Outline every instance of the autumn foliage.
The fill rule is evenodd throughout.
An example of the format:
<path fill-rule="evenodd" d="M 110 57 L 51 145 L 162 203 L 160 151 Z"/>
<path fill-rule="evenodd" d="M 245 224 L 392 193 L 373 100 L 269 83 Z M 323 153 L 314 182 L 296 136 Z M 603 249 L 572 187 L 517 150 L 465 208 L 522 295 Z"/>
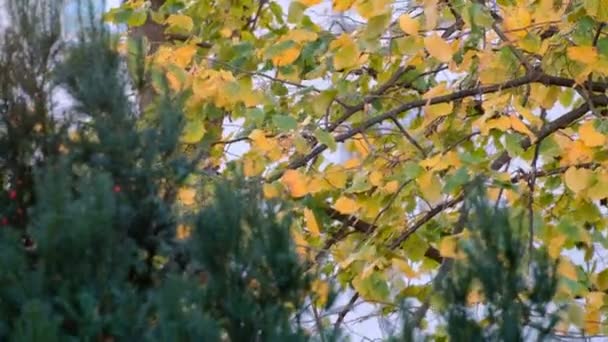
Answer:
<path fill-rule="evenodd" d="M 354 288 L 357 299 L 382 305 L 413 295 L 423 302 L 430 299 L 417 280 L 432 275 L 445 260 L 456 257 L 455 242 L 468 237 L 451 233 L 463 200 L 463 188 L 477 175 L 483 175 L 489 200 L 523 214 L 529 254 L 543 246 L 560 265 L 559 299 L 582 306 L 585 319 L 564 319 L 562 326 L 597 334 L 602 332 L 603 304 L 596 301 L 607 289 L 605 264 L 601 262 L 606 224 L 602 204 L 608 195 L 608 171 L 605 164 L 608 127 L 605 116 L 608 65 L 607 6 L 600 0 L 563 1 L 545 0 L 448 1 L 424 0 L 405 2 L 370 0 L 298 1 L 283 3 L 271 1 L 151 1 L 129 1 L 106 14 L 109 22 L 126 24 L 137 40 L 156 27 L 164 30 L 161 41 L 147 41 L 149 68 L 163 72 L 171 81 L 171 89 L 190 94 L 185 108 L 190 128 L 183 131 L 183 142 L 212 147 L 206 163 L 219 166 L 231 159 L 248 177 L 262 181 L 266 198 L 292 199 L 302 218 L 292 231 L 304 258 L 329 277 L 339 279 L 339 289 Z"/>
<path fill-rule="evenodd" d="M 300 258 L 314 279 L 312 309 L 316 328 L 331 327 L 339 330 L 359 302 L 367 302 L 383 315 L 399 310 L 399 303 L 410 301 L 432 313 L 438 310 L 432 284 L 448 262 L 468 260 L 463 248 L 473 240 L 468 224 L 459 227 L 468 188 L 475 179 L 481 179 L 485 197 L 493 208 L 506 208 L 521 221 L 522 264 L 541 251 L 556 265 L 557 282 L 551 304 L 566 308 L 551 333 L 598 335 L 605 333 L 605 295 L 608 290 L 608 266 L 603 259 L 606 245 L 608 182 L 608 96 L 608 7 L 603 0 L 409 0 L 345 0 L 251 1 L 129 0 L 103 14 L 105 23 L 113 25 L 120 42 L 116 49 L 132 90 L 133 122 L 146 127 L 158 127 L 157 112 L 170 104 L 184 114 L 175 138 L 175 153 L 188 162 L 171 188 L 157 185 L 179 204 L 179 215 L 189 215 L 211 197 L 206 176 L 231 178 L 240 175 L 260 186 L 264 199 L 289 203 L 294 220 L 289 229 Z M 30 166 L 13 168 L 9 173 L 26 175 L 5 181 L 3 207 L 7 213 L 1 222 L 26 227 L 28 216 L 21 213 L 35 203 L 35 193 L 30 191 L 35 176 Z M 331 292 L 354 292 L 341 306 L 329 307 Z M 21 126 L 26 132 L 45 131 L 32 114 Z M 20 158 L 34 158 L 34 146 L 43 146 L 35 133 Z M 113 169 L 121 177 L 114 194 L 128 191 L 126 176 Z M 181 238 L 191 237 L 188 224 L 174 224 Z M 481 295 L 467 306 L 483 305 L 488 298 Z M 58 152 L 62 141 L 54 140 L 45 145 Z"/>

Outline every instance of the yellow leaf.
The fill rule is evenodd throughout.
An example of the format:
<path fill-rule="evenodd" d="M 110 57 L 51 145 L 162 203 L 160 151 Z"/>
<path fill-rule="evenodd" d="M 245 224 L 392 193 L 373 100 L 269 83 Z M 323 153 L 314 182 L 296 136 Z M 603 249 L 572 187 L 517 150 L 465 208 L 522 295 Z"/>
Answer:
<path fill-rule="evenodd" d="M 330 288 L 328 283 L 324 281 L 316 279 L 311 285 L 311 291 L 317 295 L 317 297 L 314 303 L 318 306 L 323 306 L 326 304 L 329 294 L 329 292 Z"/>
<path fill-rule="evenodd" d="M 361 161 L 360 159 L 355 157 L 348 160 L 343 165 L 345 169 L 353 169 L 357 168 L 361 166 Z"/>
<path fill-rule="evenodd" d="M 259 154 L 255 153 L 249 153 L 244 156 L 243 161 L 243 172 L 246 177 L 251 177 L 260 175 L 265 169 L 265 165 L 263 160 Z"/>
<path fill-rule="evenodd" d="M 287 40 L 291 40 L 297 43 L 301 43 L 313 41 L 317 40 L 318 36 L 318 34 L 314 32 L 308 30 L 302 29 L 295 29 L 290 31 L 285 35 L 283 39 Z"/>
<path fill-rule="evenodd" d="M 391 0 L 359 0 L 355 2 L 355 6 L 358 13 L 362 18 L 368 19 L 385 14 L 390 12 L 391 6 Z"/>
<path fill-rule="evenodd" d="M 512 128 L 516 131 L 527 135 L 531 138 L 534 138 L 534 133 L 516 116 L 511 114 L 510 119 L 510 123 Z"/>
<path fill-rule="evenodd" d="M 227 38 L 231 37 L 233 33 L 233 31 L 232 29 L 228 27 L 223 27 L 219 32 L 222 37 Z"/>
<path fill-rule="evenodd" d="M 183 187 L 178 190 L 178 192 L 177 197 L 180 202 L 185 205 L 190 205 L 194 204 L 195 199 L 196 195 L 196 190 L 192 188 L 188 187 Z"/>
<path fill-rule="evenodd" d="M 570 167 L 564 174 L 564 178 L 566 186 L 575 193 L 578 193 L 583 190 L 587 188 L 594 173 L 590 170 L 582 168 L 578 169 L 574 167 Z"/>
<path fill-rule="evenodd" d="M 449 44 L 442 38 L 438 34 L 433 34 L 424 38 L 424 44 L 426 49 L 431 56 L 442 62 L 446 63 L 451 61 L 453 53 Z"/>
<path fill-rule="evenodd" d="M 189 226 L 183 224 L 179 224 L 176 229 L 176 239 L 180 240 L 184 240 L 188 239 L 191 235 L 192 228 Z"/>
<path fill-rule="evenodd" d="M 354 67 L 359 65 L 360 57 L 360 51 L 356 44 L 348 34 L 343 34 L 335 40 L 330 43 L 330 49 L 335 50 L 333 61 L 334 68 L 337 70 L 342 70 Z"/>
<path fill-rule="evenodd" d="M 426 113 L 433 119 L 450 114 L 453 110 L 453 103 L 449 102 L 447 103 L 441 103 L 429 106 L 426 110 Z"/>
<path fill-rule="evenodd" d="M 576 140 L 570 144 L 566 151 L 565 155 L 562 161 L 564 165 L 589 162 L 593 160 L 593 150 L 585 145 L 582 141 Z"/>
<path fill-rule="evenodd" d="M 307 183 L 303 174 L 296 170 L 286 170 L 281 179 L 282 183 L 287 187 L 292 197 L 297 198 L 305 196 L 308 192 L 307 187 Z"/>
<path fill-rule="evenodd" d="M 319 236 L 320 234 L 320 230 L 314 214 L 313 211 L 307 208 L 304 208 L 304 216 L 307 226 L 309 232 L 314 236 Z"/>
<path fill-rule="evenodd" d="M 491 129 L 497 129 L 500 131 L 507 131 L 511 126 L 511 121 L 509 117 L 505 116 L 500 116 L 499 118 L 491 119 L 479 124 L 480 132 L 484 135 L 488 135 Z"/>
<path fill-rule="evenodd" d="M 367 157 L 371 151 L 371 147 L 366 140 L 361 134 L 357 134 L 353 137 L 352 141 L 356 149 L 363 158 Z"/>
<path fill-rule="evenodd" d="M 352 6 L 354 4 L 355 0 L 333 0 L 333 9 L 334 11 L 343 12 L 349 10 Z"/>
<path fill-rule="evenodd" d="M 558 265 L 557 270 L 557 274 L 575 281 L 579 280 L 578 279 L 578 277 L 576 268 L 569 260 L 565 259 L 561 259 Z"/>
<path fill-rule="evenodd" d="M 385 191 L 390 194 L 394 193 L 398 190 L 399 186 L 398 182 L 396 180 L 392 180 L 392 181 L 387 182 L 383 188 L 384 190 Z"/>
<path fill-rule="evenodd" d="M 344 214 L 352 214 L 356 212 L 359 208 L 359 205 L 353 200 L 347 197 L 343 196 L 342 196 L 334 203 L 334 208 L 338 211 Z"/>
<path fill-rule="evenodd" d="M 399 25 L 402 31 L 408 34 L 413 36 L 417 36 L 420 26 L 419 22 L 408 15 L 404 13 L 399 19 Z"/>
<path fill-rule="evenodd" d="M 562 248 L 566 241 L 567 237 L 565 234 L 559 234 L 557 235 L 552 237 L 549 241 L 547 250 L 550 257 L 555 259 L 561 254 Z"/>
<path fill-rule="evenodd" d="M 187 67 L 190 63 L 193 57 L 197 51 L 197 47 L 190 45 L 186 45 L 178 48 L 174 50 L 173 55 L 173 60 L 176 65 L 182 68 Z"/>
<path fill-rule="evenodd" d="M 517 112 L 525 118 L 531 125 L 535 127 L 539 127 L 542 123 L 542 120 L 534 115 L 531 110 L 522 106 L 516 101 L 514 101 L 513 106 Z"/>
<path fill-rule="evenodd" d="M 324 178 L 331 188 L 338 189 L 342 189 L 345 187 L 347 179 L 347 175 L 345 171 L 342 167 L 336 165 L 332 165 L 327 167 L 324 171 Z"/>
<path fill-rule="evenodd" d="M 165 25 L 166 24 L 170 25 L 170 27 L 174 27 L 188 32 L 192 30 L 193 26 L 193 22 L 192 18 L 186 15 L 176 14 L 172 14 L 174 15 L 170 15 L 165 21 Z"/>
<path fill-rule="evenodd" d="M 181 90 L 183 85 L 181 81 L 179 79 L 173 72 L 167 71 L 165 74 L 168 83 L 170 88 L 175 91 L 177 91 Z"/>
<path fill-rule="evenodd" d="M 404 273 L 407 278 L 413 279 L 417 277 L 417 273 L 414 270 L 408 263 L 407 261 L 397 258 L 393 258 L 392 261 L 392 265 Z"/>
<path fill-rule="evenodd" d="M 290 230 L 292 234 L 292 238 L 294 242 L 296 251 L 298 254 L 302 259 L 306 259 L 308 256 L 308 244 L 304 237 L 300 232 L 295 229 Z"/>
<path fill-rule="evenodd" d="M 263 131 L 256 129 L 250 133 L 249 138 L 253 143 L 254 146 L 259 149 L 266 152 L 272 150 L 275 146 L 276 148 L 276 144 L 273 144 L 271 140 L 267 138 L 266 137 Z"/>
<path fill-rule="evenodd" d="M 438 203 L 442 200 L 442 196 L 441 192 L 442 188 L 439 178 L 435 176 L 433 172 L 426 172 L 416 180 L 419 185 L 419 189 L 423 197 L 432 205 L 434 205 Z"/>
<path fill-rule="evenodd" d="M 308 188 L 309 193 L 313 194 L 317 193 L 326 189 L 328 189 L 328 182 L 321 178 L 321 177 L 317 176 L 317 177 L 310 179 L 310 180 L 307 186 Z"/>
<path fill-rule="evenodd" d="M 447 88 L 447 84 L 444 80 L 436 86 L 430 89 L 423 95 L 423 99 L 430 99 L 449 93 L 449 89 Z"/>
<path fill-rule="evenodd" d="M 596 291 L 592 291 L 587 294 L 585 299 L 586 299 L 587 308 L 596 309 L 600 309 L 604 304 L 604 300 L 605 294 L 604 292 Z"/>
<path fill-rule="evenodd" d="M 587 121 L 580 126 L 578 131 L 580 138 L 586 146 L 591 147 L 603 146 L 606 142 L 606 136 L 598 132 L 594 127 L 593 121 Z"/>
<path fill-rule="evenodd" d="M 285 66 L 290 64 L 297 60 L 300 54 L 301 47 L 297 44 L 284 50 L 277 54 L 272 57 L 272 61 L 275 66 Z"/>
<path fill-rule="evenodd" d="M 447 236 L 443 238 L 442 238 L 439 244 L 439 248 L 438 248 L 441 256 L 448 258 L 456 258 L 458 255 L 457 251 L 458 243 L 458 238 L 455 236 Z"/>
<path fill-rule="evenodd" d="M 592 335 L 596 335 L 600 332 L 600 328 L 602 323 L 601 315 L 599 309 L 597 310 L 587 310 L 585 314 L 585 324 L 584 329 L 586 334 Z"/>
<path fill-rule="evenodd" d="M 373 170 L 369 175 L 369 180 L 371 185 L 376 186 L 380 186 L 382 182 L 383 176 L 381 172 L 376 170 Z"/>
<path fill-rule="evenodd" d="M 503 24 L 506 31 L 508 31 L 507 36 L 512 39 L 516 39 L 525 37 L 527 33 L 526 28 L 530 25 L 532 20 L 530 12 L 525 6 L 519 6 L 506 13 Z"/>
<path fill-rule="evenodd" d="M 425 168 L 429 170 L 434 170 L 435 167 L 440 163 L 443 156 L 441 153 L 440 153 L 421 161 L 419 164 L 420 166 Z"/>
<path fill-rule="evenodd" d="M 263 186 L 263 194 L 266 199 L 270 199 L 275 198 L 279 196 L 279 192 L 275 185 L 266 183 Z"/>
<path fill-rule="evenodd" d="M 299 0 L 297 1 L 303 4 L 308 7 L 311 6 L 313 6 L 318 4 L 322 1 L 320 0 Z"/>
<path fill-rule="evenodd" d="M 437 25 L 439 15 L 438 6 L 438 0 L 424 0 L 424 15 L 426 20 L 425 25 L 425 30 L 433 30 Z"/>
<path fill-rule="evenodd" d="M 596 48 L 592 46 L 576 46 L 572 47 L 567 47 L 567 55 L 569 59 L 586 64 L 590 64 L 595 63 L 598 59 L 598 53 Z"/>

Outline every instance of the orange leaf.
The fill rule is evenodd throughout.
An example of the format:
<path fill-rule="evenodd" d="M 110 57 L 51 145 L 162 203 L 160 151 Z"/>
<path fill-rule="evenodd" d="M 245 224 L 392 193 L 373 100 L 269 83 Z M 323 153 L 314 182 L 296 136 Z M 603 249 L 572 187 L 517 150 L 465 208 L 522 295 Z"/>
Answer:
<path fill-rule="evenodd" d="M 302 197 L 308 194 L 307 183 L 304 176 L 299 171 L 295 170 L 286 170 L 281 179 L 282 183 L 287 187 L 292 197 L 297 198 Z"/>
<path fill-rule="evenodd" d="M 177 195 L 178 199 L 182 204 L 186 205 L 190 205 L 194 204 L 195 199 L 196 195 L 196 190 L 192 188 L 180 188 Z"/>
<path fill-rule="evenodd" d="M 188 239 L 191 235 L 192 228 L 189 226 L 182 224 L 181 224 L 177 226 L 176 231 L 176 238 L 179 240 L 184 240 Z"/>
<path fill-rule="evenodd" d="M 263 193 L 265 198 L 268 199 L 274 198 L 279 196 L 279 193 L 275 185 L 266 183 L 263 186 Z"/>
<path fill-rule="evenodd" d="M 288 48 L 283 51 L 272 57 L 272 61 L 275 66 L 285 66 L 290 64 L 299 58 L 301 48 L 297 45 Z"/>
<path fill-rule="evenodd" d="M 576 46 L 572 47 L 567 47 L 567 54 L 568 58 L 585 64 L 592 64 L 598 60 L 598 53 L 596 48 L 592 46 Z"/>
<path fill-rule="evenodd" d="M 352 214 L 356 212 L 359 208 L 359 205 L 353 200 L 347 197 L 343 196 L 342 196 L 335 202 L 334 206 L 336 210 L 344 214 Z"/>
<path fill-rule="evenodd" d="M 558 263 L 557 273 L 562 276 L 576 281 L 578 280 L 578 276 L 577 273 L 576 268 L 569 260 L 563 259 Z"/>
<path fill-rule="evenodd" d="M 578 132 L 580 136 L 580 138 L 586 146 L 591 147 L 603 146 L 606 142 L 606 136 L 598 132 L 594 127 L 593 121 L 587 121 L 582 124 L 579 128 Z"/>
<path fill-rule="evenodd" d="M 314 236 L 319 236 L 320 234 L 320 230 L 314 214 L 313 211 L 307 208 L 304 208 L 304 216 L 309 232 Z"/>

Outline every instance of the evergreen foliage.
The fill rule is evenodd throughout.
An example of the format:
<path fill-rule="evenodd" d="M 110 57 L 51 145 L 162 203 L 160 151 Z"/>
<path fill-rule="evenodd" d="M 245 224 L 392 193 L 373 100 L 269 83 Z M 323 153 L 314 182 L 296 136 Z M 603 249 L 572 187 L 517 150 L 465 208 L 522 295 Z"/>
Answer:
<path fill-rule="evenodd" d="M 190 210 L 186 217 L 176 198 L 179 188 L 195 170 L 196 160 L 189 160 L 180 148 L 178 136 L 182 128 L 181 98 L 177 95 L 160 95 L 146 115 L 139 114 L 127 94 L 131 83 L 116 52 L 116 39 L 94 21 L 71 42 L 60 42 L 57 8 L 50 2 L 32 0 L 28 2 L 12 1 L 10 9 L 14 26 L 3 35 L 0 67 L 2 71 L 2 117 L 0 170 L 4 189 L 2 208 L 4 226 L 0 232 L 0 340 L 29 341 L 102 340 L 202 341 L 294 341 L 307 339 L 299 325 L 291 320 L 293 314 L 302 304 L 309 282 L 291 242 L 289 217 L 276 217 L 281 205 L 261 200 L 255 187 L 245 183 L 231 184 L 224 182 L 214 187 L 212 203 L 200 211 Z M 57 89 L 67 93 L 72 104 L 61 112 L 55 107 L 53 95 Z M 48 29 L 36 17 L 50 15 Z M 190 239 L 175 234 L 189 226 Z M 55 59 L 50 58 L 48 51 L 55 50 Z"/>
<path fill-rule="evenodd" d="M 482 182 L 477 180 L 465 202 L 463 222 L 468 229 L 469 237 L 459 241 L 458 248 L 461 254 L 456 260 L 446 260 L 438 272 L 446 272 L 436 278 L 435 287 L 440 325 L 436 337 L 445 336 L 451 341 L 543 341 L 553 334 L 563 308 L 554 304 L 558 284 L 557 261 L 551 259 L 544 248 L 528 250 L 527 233 L 522 214 L 517 215 L 506 208 L 489 204 L 483 193 Z M 407 341 L 422 339 L 425 334 L 417 334 L 422 318 L 405 310 L 404 332 L 402 338 Z"/>

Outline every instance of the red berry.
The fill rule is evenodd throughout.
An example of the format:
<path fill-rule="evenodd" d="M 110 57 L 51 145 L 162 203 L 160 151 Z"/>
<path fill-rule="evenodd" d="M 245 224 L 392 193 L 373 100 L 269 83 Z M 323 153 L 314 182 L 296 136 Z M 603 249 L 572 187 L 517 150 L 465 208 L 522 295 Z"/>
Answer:
<path fill-rule="evenodd" d="M 8 225 L 8 219 L 5 217 L 4 216 L 1 220 L 1 224 L 4 226 Z"/>
<path fill-rule="evenodd" d="M 12 200 L 16 199 L 17 195 L 17 194 L 16 190 L 13 190 L 9 191 L 9 198 Z"/>
<path fill-rule="evenodd" d="M 121 188 L 120 185 L 116 185 L 113 187 L 113 191 L 116 193 L 117 193 L 121 192 Z"/>

